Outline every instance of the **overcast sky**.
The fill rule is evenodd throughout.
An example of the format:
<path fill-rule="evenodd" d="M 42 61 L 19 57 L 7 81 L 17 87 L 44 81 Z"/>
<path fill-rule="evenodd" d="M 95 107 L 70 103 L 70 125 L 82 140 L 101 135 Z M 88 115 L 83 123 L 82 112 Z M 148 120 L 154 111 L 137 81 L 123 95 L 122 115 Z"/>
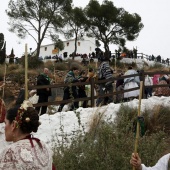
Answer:
<path fill-rule="evenodd" d="M 140 15 L 142 19 L 142 23 L 144 24 L 144 27 L 140 33 L 138 39 L 132 42 L 127 42 L 126 45 L 129 49 L 133 49 L 133 47 L 137 48 L 139 52 L 149 55 L 153 54 L 154 56 L 160 55 L 164 58 L 170 58 L 169 54 L 170 42 L 169 44 L 170 38 L 170 0 L 113 0 L 115 7 L 123 7 L 127 11 L 131 13 L 136 13 Z M 28 45 L 28 51 L 30 47 L 34 50 L 36 48 L 36 44 L 33 39 L 28 37 L 24 40 L 20 40 L 20 39 L 16 37 L 14 33 L 10 33 L 8 30 L 9 27 L 7 23 L 9 18 L 6 16 L 5 9 L 7 9 L 9 0 L 5 0 L 1 2 L 0 9 L 0 19 L 1 23 L 0 32 L 4 34 L 7 45 L 6 50 L 7 48 L 7 55 L 10 54 L 12 48 L 14 48 L 14 52 L 16 56 L 21 56 L 24 52 L 26 42 Z M 84 7 L 88 4 L 89 0 L 73 0 L 74 6 Z M 110 51 L 114 52 L 116 47 L 114 46 L 110 46 Z M 51 42 L 48 40 L 44 40 L 42 44 L 47 44 Z M 104 0 L 97 0 L 101 3 Z"/>

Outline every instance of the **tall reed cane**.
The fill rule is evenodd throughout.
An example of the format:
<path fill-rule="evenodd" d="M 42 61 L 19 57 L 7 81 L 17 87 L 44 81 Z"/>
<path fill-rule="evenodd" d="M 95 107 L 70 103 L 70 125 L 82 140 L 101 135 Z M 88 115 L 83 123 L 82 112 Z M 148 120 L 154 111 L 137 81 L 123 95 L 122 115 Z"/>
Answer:
<path fill-rule="evenodd" d="M 6 81 L 6 76 L 7 64 L 5 60 L 4 74 L 4 79 L 3 77 L 4 85 Z M 5 89 L 5 85 L 3 87 L 2 96 L 2 100 L 4 97 Z"/>
<path fill-rule="evenodd" d="M 139 138 L 140 128 L 139 123 L 137 120 L 137 124 L 136 133 L 135 140 L 134 153 L 137 153 L 138 145 Z M 140 116 L 141 106 L 142 93 L 143 87 L 143 81 L 140 81 L 140 91 L 139 98 L 138 113 L 138 118 Z M 135 167 L 133 167 L 133 170 L 135 170 Z"/>
<path fill-rule="evenodd" d="M 1 119 L 3 108 L 2 106 L 4 105 L 5 108 L 5 103 L 3 99 L 4 99 L 5 89 L 6 73 L 7 65 L 6 60 L 7 56 L 5 59 L 4 75 L 3 80 L 3 82 L 4 84 L 2 88 L 2 95 L 1 104 L 0 117 Z"/>
<path fill-rule="evenodd" d="M 28 55 L 27 48 L 27 44 L 25 44 L 25 100 L 29 99 L 28 98 Z"/>

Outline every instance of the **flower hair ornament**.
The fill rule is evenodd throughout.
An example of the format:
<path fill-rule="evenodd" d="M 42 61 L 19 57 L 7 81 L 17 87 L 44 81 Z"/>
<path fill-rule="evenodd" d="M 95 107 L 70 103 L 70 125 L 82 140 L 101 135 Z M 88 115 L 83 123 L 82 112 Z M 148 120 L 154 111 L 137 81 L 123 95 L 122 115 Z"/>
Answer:
<path fill-rule="evenodd" d="M 15 120 L 17 124 L 16 128 L 17 126 L 17 128 L 21 125 L 22 121 L 22 117 L 24 113 L 27 109 L 29 107 L 33 107 L 32 103 L 28 100 L 24 100 L 19 109 L 18 108 L 17 117 L 16 115 Z M 27 123 L 30 122 L 30 118 L 28 117 L 26 117 L 25 120 Z"/>

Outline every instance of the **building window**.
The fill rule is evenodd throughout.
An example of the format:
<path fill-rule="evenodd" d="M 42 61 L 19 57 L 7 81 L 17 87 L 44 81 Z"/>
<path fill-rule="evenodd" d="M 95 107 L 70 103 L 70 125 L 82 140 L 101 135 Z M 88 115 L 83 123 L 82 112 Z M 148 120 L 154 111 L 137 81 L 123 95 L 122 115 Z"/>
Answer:
<path fill-rule="evenodd" d="M 67 46 L 69 46 L 69 42 L 67 42 Z"/>
<path fill-rule="evenodd" d="M 47 47 L 45 47 L 44 50 L 47 51 Z"/>
<path fill-rule="evenodd" d="M 80 42 L 78 42 L 78 46 L 80 46 Z"/>
<path fill-rule="evenodd" d="M 90 52 L 92 50 L 90 46 Z"/>

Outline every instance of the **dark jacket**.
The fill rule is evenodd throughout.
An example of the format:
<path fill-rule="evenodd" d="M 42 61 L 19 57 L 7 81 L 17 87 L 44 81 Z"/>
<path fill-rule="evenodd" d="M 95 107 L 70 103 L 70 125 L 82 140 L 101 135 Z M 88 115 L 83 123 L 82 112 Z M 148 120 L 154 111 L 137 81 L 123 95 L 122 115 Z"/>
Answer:
<path fill-rule="evenodd" d="M 38 86 L 43 85 L 50 85 L 50 79 L 47 75 L 43 74 L 40 74 L 37 78 L 37 84 Z M 51 89 L 47 90 L 47 88 L 42 88 L 44 89 L 37 89 L 37 95 L 43 95 L 50 96 L 51 94 Z"/>
<path fill-rule="evenodd" d="M 75 83 L 80 81 L 75 77 L 75 76 L 73 72 L 74 71 L 69 71 L 66 75 L 65 80 L 64 78 L 64 83 Z M 72 86 L 72 90 L 76 90 L 77 87 L 76 86 Z M 69 89 L 69 87 L 64 88 L 67 89 Z"/>

